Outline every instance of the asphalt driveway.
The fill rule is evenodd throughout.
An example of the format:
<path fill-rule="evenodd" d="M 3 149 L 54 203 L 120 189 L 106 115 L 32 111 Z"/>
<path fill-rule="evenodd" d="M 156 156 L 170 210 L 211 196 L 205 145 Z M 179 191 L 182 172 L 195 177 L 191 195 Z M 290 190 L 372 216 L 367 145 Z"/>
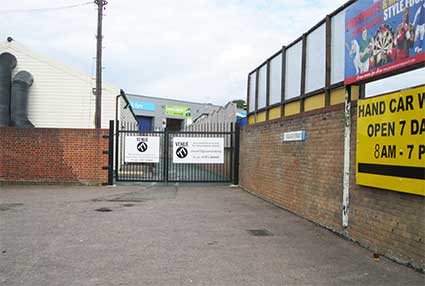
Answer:
<path fill-rule="evenodd" d="M 221 186 L 124 186 L 114 187 L 12 186 L 0 186 L 0 284 L 38 286 L 67 285 L 245 285 L 425 285 L 425 275 L 386 259 L 374 260 L 370 252 L 313 224 L 237 189 Z"/>

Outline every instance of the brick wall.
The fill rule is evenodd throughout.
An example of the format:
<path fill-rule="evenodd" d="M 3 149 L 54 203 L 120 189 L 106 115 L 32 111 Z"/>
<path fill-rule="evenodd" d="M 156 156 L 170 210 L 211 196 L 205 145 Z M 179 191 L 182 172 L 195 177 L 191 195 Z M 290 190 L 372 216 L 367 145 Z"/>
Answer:
<path fill-rule="evenodd" d="M 108 130 L 80 129 L 30 129 L 0 128 L 0 182 L 23 183 L 66 183 L 89 184 L 101 184 L 107 182 L 108 171 L 101 168 L 108 165 L 108 155 L 103 153 L 104 150 L 108 150 L 108 139 L 102 135 L 108 134 Z"/>
<path fill-rule="evenodd" d="M 349 228 L 343 229 L 342 222 L 343 163 L 344 155 L 344 105 L 337 105 L 328 108 L 255 125 L 244 127 L 241 132 L 240 183 L 243 188 L 292 212 L 344 235 L 349 238 L 374 251 L 378 252 L 402 263 L 409 264 L 418 269 L 425 270 L 425 197 L 359 186 L 355 185 L 356 107 L 352 110 L 351 168 Z M 303 142 L 281 143 L 280 137 L 282 133 L 304 129 L 307 133 L 307 140 Z"/>

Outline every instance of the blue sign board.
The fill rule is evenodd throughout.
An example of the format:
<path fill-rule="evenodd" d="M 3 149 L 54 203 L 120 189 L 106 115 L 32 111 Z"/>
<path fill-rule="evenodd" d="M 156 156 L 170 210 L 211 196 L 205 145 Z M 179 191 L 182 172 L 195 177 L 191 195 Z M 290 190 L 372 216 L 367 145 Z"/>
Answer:
<path fill-rule="evenodd" d="M 345 27 L 346 34 L 345 39 L 345 84 L 351 84 L 356 82 L 370 80 L 376 77 L 413 65 L 418 64 L 425 61 L 425 43 L 424 39 L 425 29 L 425 0 L 359 0 L 349 7 L 346 12 Z"/>
<path fill-rule="evenodd" d="M 155 104 L 150 102 L 145 102 L 134 100 L 130 100 L 130 104 L 133 110 L 151 111 L 155 111 Z"/>
<path fill-rule="evenodd" d="M 236 116 L 239 118 L 245 118 L 247 116 L 247 112 L 245 111 L 241 111 L 237 112 Z"/>

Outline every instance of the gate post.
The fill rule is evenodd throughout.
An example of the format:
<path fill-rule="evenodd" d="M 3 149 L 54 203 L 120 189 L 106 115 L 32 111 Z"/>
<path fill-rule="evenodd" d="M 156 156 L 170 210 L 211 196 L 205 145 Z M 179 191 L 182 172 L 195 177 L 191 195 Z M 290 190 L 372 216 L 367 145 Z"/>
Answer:
<path fill-rule="evenodd" d="M 108 152 L 108 185 L 113 185 L 113 170 L 114 166 L 113 162 L 114 156 L 114 141 L 113 143 L 114 137 L 114 121 L 112 120 L 110 120 L 109 125 L 109 134 L 108 141 L 109 139 Z"/>
<path fill-rule="evenodd" d="M 239 183 L 239 167 L 240 143 L 240 124 L 238 123 L 236 123 L 235 128 L 235 134 L 234 132 L 235 140 L 235 144 L 234 159 L 233 182 L 234 185 L 238 185 Z"/>
<path fill-rule="evenodd" d="M 167 127 L 165 127 L 164 130 L 164 137 L 163 156 L 163 160 L 164 160 L 163 165 L 164 167 L 163 172 L 163 178 L 165 183 L 168 184 L 168 170 L 169 144 L 169 133 Z"/>
<path fill-rule="evenodd" d="M 119 128 L 119 120 L 116 120 L 115 133 L 115 170 L 115 179 L 118 180 L 119 178 L 119 169 L 118 171 L 119 165 Z"/>

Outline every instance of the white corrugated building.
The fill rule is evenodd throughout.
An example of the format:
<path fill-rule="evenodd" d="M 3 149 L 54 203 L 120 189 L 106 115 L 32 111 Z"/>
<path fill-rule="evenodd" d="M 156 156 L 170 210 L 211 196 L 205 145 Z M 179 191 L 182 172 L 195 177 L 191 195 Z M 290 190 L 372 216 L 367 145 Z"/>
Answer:
<path fill-rule="evenodd" d="M 6 52 L 13 54 L 17 58 L 18 66 L 13 70 L 13 75 L 22 70 L 26 70 L 32 74 L 34 78 L 34 83 L 30 89 L 28 104 L 28 118 L 33 123 L 36 128 L 77 128 L 86 129 L 95 128 L 95 96 L 93 92 L 95 85 L 95 78 L 80 72 L 63 64 L 35 53 L 29 49 L 15 41 L 0 43 L 0 54 Z M 102 96 L 102 128 L 109 128 L 109 120 L 115 120 L 115 107 L 116 97 L 120 92 L 120 90 L 104 82 Z M 126 103 L 120 99 L 119 119 L 131 122 L 136 122 L 134 117 L 130 108 L 126 109 L 120 108 Z"/>

